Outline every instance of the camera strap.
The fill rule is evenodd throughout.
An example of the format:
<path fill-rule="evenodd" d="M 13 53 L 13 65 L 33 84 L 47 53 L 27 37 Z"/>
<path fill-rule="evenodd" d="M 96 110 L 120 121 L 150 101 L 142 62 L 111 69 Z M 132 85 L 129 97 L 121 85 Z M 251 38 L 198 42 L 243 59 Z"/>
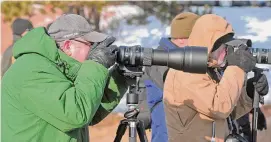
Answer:
<path fill-rule="evenodd" d="M 216 72 L 214 68 L 207 68 L 207 72 L 210 77 L 218 83 L 219 83 L 221 78 L 221 74 L 217 71 Z M 216 130 L 215 125 L 215 121 L 213 121 L 212 124 L 212 133 L 211 142 L 215 142 L 216 133 L 215 132 Z"/>
<path fill-rule="evenodd" d="M 231 135 L 232 134 L 239 134 L 238 127 L 237 123 L 235 123 L 237 122 L 232 119 L 232 115 L 230 113 L 230 115 L 227 119 L 228 127 Z"/>
<path fill-rule="evenodd" d="M 208 68 L 207 70 L 207 74 L 215 81 L 218 83 L 219 83 L 221 78 L 222 78 L 222 76 L 218 71 L 217 72 L 215 68 Z"/>
<path fill-rule="evenodd" d="M 212 135 L 211 142 L 215 142 L 216 133 L 215 132 L 215 121 L 213 121 L 212 124 Z"/>

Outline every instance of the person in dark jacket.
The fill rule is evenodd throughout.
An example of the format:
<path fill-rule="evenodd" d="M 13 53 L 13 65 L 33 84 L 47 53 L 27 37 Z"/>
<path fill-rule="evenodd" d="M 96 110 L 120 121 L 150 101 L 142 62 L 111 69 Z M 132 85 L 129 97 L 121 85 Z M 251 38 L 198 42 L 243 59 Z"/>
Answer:
<path fill-rule="evenodd" d="M 162 99 L 163 101 L 163 87 L 168 68 L 159 66 L 153 66 L 151 67 L 146 67 L 145 71 L 147 75 L 143 77 L 146 89 L 144 93 L 146 93 L 146 99 L 142 101 L 140 105 L 141 109 L 141 112 L 138 117 L 139 119 L 143 120 L 147 128 L 151 126 L 152 134 L 152 141 L 157 142 L 165 142 L 168 140 L 164 109 Z M 163 38 L 160 40 L 158 49 L 167 50 L 177 48 L 181 48 L 187 46 L 187 42 L 190 34 L 194 25 L 194 24 L 199 16 L 193 13 L 187 12 L 178 14 L 172 21 L 171 24 L 171 29 L 170 38 Z M 145 94 L 142 94 L 143 97 Z"/>
<path fill-rule="evenodd" d="M 27 33 L 27 32 L 33 28 L 33 27 L 32 23 L 28 20 L 27 19 L 17 18 L 17 20 L 16 18 L 12 24 L 13 40 L 13 44 L 8 47 L 3 54 L 1 62 L 1 76 L 3 76 L 5 72 L 6 72 L 13 62 L 13 58 L 12 53 L 14 43 Z"/>
<path fill-rule="evenodd" d="M 250 112 L 243 116 L 238 119 L 237 118 L 237 123 L 239 127 L 238 127 L 239 129 L 239 133 L 248 141 L 246 142 L 250 142 L 254 141 L 252 139 L 252 135 L 251 124 L 249 119 L 249 115 L 252 114 L 253 116 L 253 108 Z M 261 131 L 265 129 L 267 129 L 265 116 L 264 115 L 260 108 L 258 111 L 258 113 L 257 130 Z"/>
<path fill-rule="evenodd" d="M 13 142 L 11 141 L 30 142 L 89 142 L 89 137 L 88 126 L 97 124 L 102 120 L 116 107 L 127 88 L 121 88 L 123 83 L 120 76 L 114 72 L 109 72 L 108 68 L 115 64 L 116 57 L 114 51 L 117 47 L 111 45 L 115 40 L 115 38 L 92 30 L 86 19 L 78 15 L 72 14 L 67 14 L 59 17 L 50 27 L 48 31 L 43 27 L 34 28 L 20 40 L 15 43 L 13 53 L 16 61 L 5 74 L 2 80 L 2 125 L 1 138 L 2 142 Z"/>

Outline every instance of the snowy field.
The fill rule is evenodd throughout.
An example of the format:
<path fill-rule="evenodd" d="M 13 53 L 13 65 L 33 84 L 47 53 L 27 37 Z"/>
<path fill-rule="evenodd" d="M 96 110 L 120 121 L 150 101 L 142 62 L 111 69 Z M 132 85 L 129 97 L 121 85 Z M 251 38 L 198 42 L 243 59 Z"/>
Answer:
<path fill-rule="evenodd" d="M 243 8 L 234 7 L 236 8 L 224 7 L 216 7 L 213 9 L 213 13 L 224 17 L 231 23 L 234 29 L 236 34 L 235 36 L 239 38 L 250 38 L 253 42 L 253 48 L 271 48 L 271 8 Z M 120 26 L 109 32 L 109 33 L 117 37 L 117 41 L 114 43 L 117 45 L 125 45 L 129 46 L 134 45 L 140 45 L 144 47 L 151 48 L 157 48 L 158 44 L 161 37 L 168 37 L 170 29 L 169 26 L 162 23 L 154 16 L 147 17 L 148 24 L 144 25 L 131 25 L 127 24 L 125 20 L 120 20 Z M 124 19 L 132 15 L 139 15 L 143 12 L 140 8 L 132 6 L 122 6 L 115 8 L 111 8 L 111 11 L 114 11 L 116 16 L 115 20 Z M 125 103 L 125 96 L 115 111 L 119 112 L 123 112 L 126 108 Z M 106 27 L 107 26 L 103 23 L 107 23 L 114 20 L 114 19 L 101 19 L 101 24 Z M 265 102 L 271 104 L 271 92 L 265 98 Z M 267 75 L 269 80 L 269 84 L 271 85 L 271 72 L 264 73 Z M 258 65 L 256 66 L 267 68 L 271 69 L 271 65 Z M 251 77 L 253 73 L 249 73 L 249 77 Z"/>

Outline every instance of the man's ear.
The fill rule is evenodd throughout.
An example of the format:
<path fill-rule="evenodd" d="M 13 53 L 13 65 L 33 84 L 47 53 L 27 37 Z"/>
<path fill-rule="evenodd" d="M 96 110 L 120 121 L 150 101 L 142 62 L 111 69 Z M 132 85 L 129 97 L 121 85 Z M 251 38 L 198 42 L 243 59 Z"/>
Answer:
<path fill-rule="evenodd" d="M 72 52 L 71 51 L 70 45 L 71 47 L 71 41 L 70 40 L 66 40 L 65 42 L 64 40 L 63 47 L 62 45 L 61 50 L 69 56 L 71 56 Z"/>

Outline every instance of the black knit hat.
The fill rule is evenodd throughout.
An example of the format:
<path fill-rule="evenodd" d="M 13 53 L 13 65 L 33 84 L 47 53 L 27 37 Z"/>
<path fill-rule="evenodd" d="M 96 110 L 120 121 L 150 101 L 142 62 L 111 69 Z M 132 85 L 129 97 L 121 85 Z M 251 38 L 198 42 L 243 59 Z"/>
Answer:
<path fill-rule="evenodd" d="M 27 30 L 31 30 L 33 27 L 32 23 L 28 20 L 20 18 L 17 18 L 12 24 L 12 30 L 14 35 L 21 35 Z"/>

